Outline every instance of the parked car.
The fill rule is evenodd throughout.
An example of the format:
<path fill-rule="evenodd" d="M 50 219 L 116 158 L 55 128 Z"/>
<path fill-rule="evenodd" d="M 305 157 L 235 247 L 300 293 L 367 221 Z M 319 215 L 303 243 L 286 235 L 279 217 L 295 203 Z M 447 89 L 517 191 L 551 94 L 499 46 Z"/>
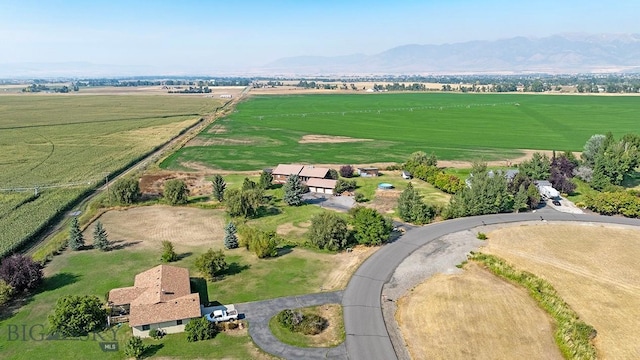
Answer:
<path fill-rule="evenodd" d="M 553 205 L 557 206 L 561 206 L 561 202 L 557 200 L 554 200 L 552 201 Z"/>
<path fill-rule="evenodd" d="M 233 305 L 225 305 L 221 306 L 205 316 L 208 321 L 212 322 L 216 322 L 234 321 L 238 319 L 238 312 Z"/>

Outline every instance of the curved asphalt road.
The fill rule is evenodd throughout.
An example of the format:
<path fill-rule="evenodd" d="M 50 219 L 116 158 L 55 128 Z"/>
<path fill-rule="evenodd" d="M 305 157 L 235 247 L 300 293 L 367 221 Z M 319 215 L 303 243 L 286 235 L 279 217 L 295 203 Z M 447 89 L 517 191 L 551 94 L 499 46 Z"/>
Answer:
<path fill-rule="evenodd" d="M 445 235 L 474 228 L 480 226 L 514 222 L 547 220 L 552 221 L 571 221 L 609 223 L 640 226 L 640 220 L 620 217 L 611 217 L 596 215 L 562 213 L 554 211 L 543 211 L 535 213 L 501 214 L 462 218 L 441 222 L 410 230 L 395 242 L 385 245 L 360 266 L 351 279 L 343 295 L 342 301 L 346 336 L 347 358 L 351 360 L 389 359 L 398 359 L 385 326 L 381 305 L 382 286 L 389 281 L 395 270 L 405 258 L 420 247 Z"/>

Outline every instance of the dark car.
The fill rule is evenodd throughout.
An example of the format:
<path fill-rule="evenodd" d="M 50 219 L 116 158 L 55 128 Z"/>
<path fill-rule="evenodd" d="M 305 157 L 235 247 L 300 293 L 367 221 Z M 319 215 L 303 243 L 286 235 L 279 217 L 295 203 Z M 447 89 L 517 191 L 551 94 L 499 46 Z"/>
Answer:
<path fill-rule="evenodd" d="M 560 201 L 556 200 L 554 200 L 552 201 L 553 205 L 560 206 L 561 206 L 561 205 Z"/>

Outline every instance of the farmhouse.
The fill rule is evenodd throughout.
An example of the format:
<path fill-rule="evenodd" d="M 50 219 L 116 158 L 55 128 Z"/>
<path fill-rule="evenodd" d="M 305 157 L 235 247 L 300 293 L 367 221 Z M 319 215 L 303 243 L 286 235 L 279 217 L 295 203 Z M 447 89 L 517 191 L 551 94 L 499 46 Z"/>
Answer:
<path fill-rule="evenodd" d="M 359 176 L 364 177 L 375 177 L 379 176 L 379 172 L 378 168 L 372 167 L 367 167 L 363 168 L 357 168 L 356 172 Z"/>
<path fill-rule="evenodd" d="M 333 194 L 333 189 L 338 181 L 329 179 L 330 168 L 316 167 L 309 165 L 287 164 L 280 164 L 272 171 L 273 181 L 275 183 L 285 183 L 288 177 L 293 174 L 298 175 L 303 183 L 308 186 L 309 191 L 326 194 Z"/>
<path fill-rule="evenodd" d="M 133 336 L 148 337 L 150 329 L 161 329 L 166 333 L 174 333 L 183 332 L 185 326 L 191 319 L 201 317 L 200 297 L 198 293 L 191 293 L 188 269 L 165 265 L 159 265 L 135 276 L 134 286 L 130 287 L 112 289 L 108 295 L 108 305 L 111 311 L 109 318 L 109 324 L 128 321 L 133 331 Z"/>

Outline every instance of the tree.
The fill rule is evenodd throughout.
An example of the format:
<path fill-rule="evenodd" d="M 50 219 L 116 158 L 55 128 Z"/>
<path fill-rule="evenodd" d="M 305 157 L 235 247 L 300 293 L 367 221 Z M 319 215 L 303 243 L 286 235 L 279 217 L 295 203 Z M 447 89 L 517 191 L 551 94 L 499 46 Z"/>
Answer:
<path fill-rule="evenodd" d="M 196 268 L 200 271 L 203 276 L 212 280 L 223 273 L 224 271 L 228 269 L 228 264 L 226 263 L 224 251 L 220 250 L 216 250 L 210 249 L 208 251 L 200 256 L 196 259 L 195 264 Z"/>
<path fill-rule="evenodd" d="M 340 194 L 346 191 L 350 192 L 355 190 L 357 186 L 355 180 L 348 180 L 338 179 L 334 188 L 334 193 L 336 194 Z"/>
<path fill-rule="evenodd" d="M 68 243 L 69 247 L 73 250 L 80 250 L 84 246 L 85 242 L 82 232 L 79 225 L 77 217 L 73 217 L 70 226 Z"/>
<path fill-rule="evenodd" d="M 226 192 L 226 209 L 229 215 L 235 217 L 241 216 L 249 218 L 255 216 L 257 214 L 262 202 L 263 194 L 261 189 L 246 190 L 242 191 L 242 190 L 233 189 Z"/>
<path fill-rule="evenodd" d="M 356 206 L 350 210 L 351 218 L 352 216 L 351 222 L 353 226 L 354 235 L 356 240 L 359 244 L 370 245 L 380 245 L 388 240 L 393 228 L 392 221 L 382 216 L 377 210 L 360 206 Z"/>
<path fill-rule="evenodd" d="M 328 174 L 330 179 L 336 180 L 340 177 L 339 176 L 338 172 L 334 169 L 329 169 Z"/>
<path fill-rule="evenodd" d="M 108 236 L 106 231 L 103 227 L 102 223 L 99 221 L 97 221 L 94 228 L 93 237 L 93 243 L 95 247 L 103 251 L 108 250 L 109 246 Z"/>
<path fill-rule="evenodd" d="M 436 155 L 432 153 L 428 155 L 422 151 L 418 151 L 411 154 L 409 158 L 405 164 L 405 167 L 408 171 L 415 172 L 415 168 L 421 165 L 428 167 L 437 167 L 437 159 Z"/>
<path fill-rule="evenodd" d="M 260 176 L 259 185 L 259 187 L 265 190 L 269 189 L 271 187 L 273 180 L 273 175 L 269 172 L 263 170 Z"/>
<path fill-rule="evenodd" d="M 435 215 L 435 210 L 433 207 L 426 204 L 422 201 L 422 198 L 413 187 L 413 186 L 410 182 L 406 189 L 401 194 L 398 200 L 398 216 L 404 221 L 416 224 L 425 224 L 430 222 Z"/>
<path fill-rule="evenodd" d="M 526 188 L 522 183 L 519 188 L 514 197 L 513 210 L 517 212 L 529 208 L 529 200 Z"/>
<path fill-rule="evenodd" d="M 167 180 L 164 184 L 164 188 L 163 195 L 167 202 L 171 205 L 187 204 L 188 200 L 189 191 L 185 182 L 181 180 L 177 179 Z"/>
<path fill-rule="evenodd" d="M 22 292 L 26 290 L 32 290 L 36 288 L 41 284 L 43 276 L 42 265 L 34 261 L 29 257 L 19 254 L 15 254 L 2 260 L 0 264 L 0 278 L 12 287 L 13 287 L 16 292 Z"/>
<path fill-rule="evenodd" d="M 592 177 L 591 186 L 599 191 L 610 185 L 619 185 L 623 182 L 624 178 L 632 172 L 639 163 L 640 153 L 633 139 L 628 137 L 629 143 L 623 139 L 616 141 L 611 134 L 607 134 L 603 143 L 603 147 L 596 157 Z"/>
<path fill-rule="evenodd" d="M 98 297 L 91 295 L 86 295 L 82 296 L 76 295 L 68 295 L 58 299 L 53 314 L 48 317 L 51 328 L 51 333 L 57 333 L 69 337 L 73 337 L 84 336 L 93 331 L 100 330 L 105 326 L 107 314 L 106 310 L 102 307 L 102 303 Z"/>
<path fill-rule="evenodd" d="M 15 289 L 3 279 L 0 279 L 0 307 L 5 306 L 9 301 L 12 297 L 15 291 Z"/>
<path fill-rule="evenodd" d="M 177 261 L 178 259 L 177 253 L 175 252 L 173 244 L 169 241 L 165 240 L 166 241 L 162 241 L 163 252 L 161 257 L 161 261 L 166 263 L 171 262 Z"/>
<path fill-rule="evenodd" d="M 257 184 L 253 181 L 251 180 L 247 177 L 245 177 L 242 186 L 242 190 L 252 190 L 256 188 L 257 186 Z"/>
<path fill-rule="evenodd" d="M 114 197 L 116 202 L 123 204 L 132 204 L 139 198 L 140 194 L 139 184 L 137 180 L 133 178 L 121 178 L 115 182 L 110 186 L 110 190 Z"/>
<path fill-rule="evenodd" d="M 546 154 L 542 154 L 538 152 L 535 152 L 530 160 L 522 162 L 519 166 L 519 171 L 531 179 L 536 180 L 548 180 L 550 173 L 551 162 Z"/>
<path fill-rule="evenodd" d="M 132 336 L 134 337 L 129 338 L 126 344 L 125 343 L 124 353 L 127 357 L 132 358 L 139 359 L 146 350 L 146 346 L 143 343 L 141 338 L 137 336 Z"/>
<path fill-rule="evenodd" d="M 347 222 L 340 216 L 333 212 L 323 212 L 313 217 L 307 235 L 311 243 L 318 248 L 334 251 L 342 249 L 346 247 L 348 243 L 348 235 Z"/>
<path fill-rule="evenodd" d="M 225 232 L 224 243 L 226 248 L 229 249 L 233 249 L 238 248 L 238 239 L 236 234 L 237 230 L 234 223 L 231 220 L 225 227 Z"/>
<path fill-rule="evenodd" d="M 298 175 L 293 174 L 288 177 L 286 182 L 283 187 L 284 189 L 284 201 L 287 205 L 292 206 L 299 206 L 303 204 L 302 196 L 304 192 L 304 187 Z"/>
<path fill-rule="evenodd" d="M 354 172 L 354 168 L 350 165 L 342 165 L 339 170 L 340 176 L 347 178 L 351 178 L 352 177 Z"/>
<path fill-rule="evenodd" d="M 445 218 L 450 218 L 508 212 L 512 210 L 513 206 L 513 197 L 509 192 L 507 188 L 507 181 L 500 170 L 491 177 L 487 172 L 486 164 L 482 163 L 477 163 L 473 165 L 472 172 L 469 181 L 469 185 L 456 194 L 451 198 L 448 206 L 443 213 Z"/>
<path fill-rule="evenodd" d="M 538 188 L 532 183 L 527 187 L 527 191 L 528 203 L 530 209 L 535 209 L 538 207 L 540 200 L 540 194 Z"/>
<path fill-rule="evenodd" d="M 217 335 L 218 331 L 216 324 L 207 320 L 204 316 L 199 318 L 193 319 L 188 322 L 185 327 L 185 331 L 187 335 L 187 341 L 190 342 L 196 342 L 196 341 L 213 339 Z"/>
<path fill-rule="evenodd" d="M 277 247 L 280 241 L 280 239 L 274 231 L 265 231 L 249 226 L 244 226 L 240 228 L 240 245 L 243 246 L 250 251 L 255 253 L 259 258 L 274 257 L 277 255 Z"/>
<path fill-rule="evenodd" d="M 591 136 L 587 141 L 584 146 L 583 151 L 581 157 L 585 165 L 591 168 L 595 167 L 595 161 L 597 156 L 600 152 L 604 150 L 603 145 L 605 141 L 606 136 L 602 134 L 597 134 Z"/>
<path fill-rule="evenodd" d="M 213 179 L 212 183 L 213 187 L 213 194 L 216 199 L 221 203 L 224 199 L 224 194 L 226 187 L 226 183 L 221 175 L 217 174 L 216 174 Z"/>

